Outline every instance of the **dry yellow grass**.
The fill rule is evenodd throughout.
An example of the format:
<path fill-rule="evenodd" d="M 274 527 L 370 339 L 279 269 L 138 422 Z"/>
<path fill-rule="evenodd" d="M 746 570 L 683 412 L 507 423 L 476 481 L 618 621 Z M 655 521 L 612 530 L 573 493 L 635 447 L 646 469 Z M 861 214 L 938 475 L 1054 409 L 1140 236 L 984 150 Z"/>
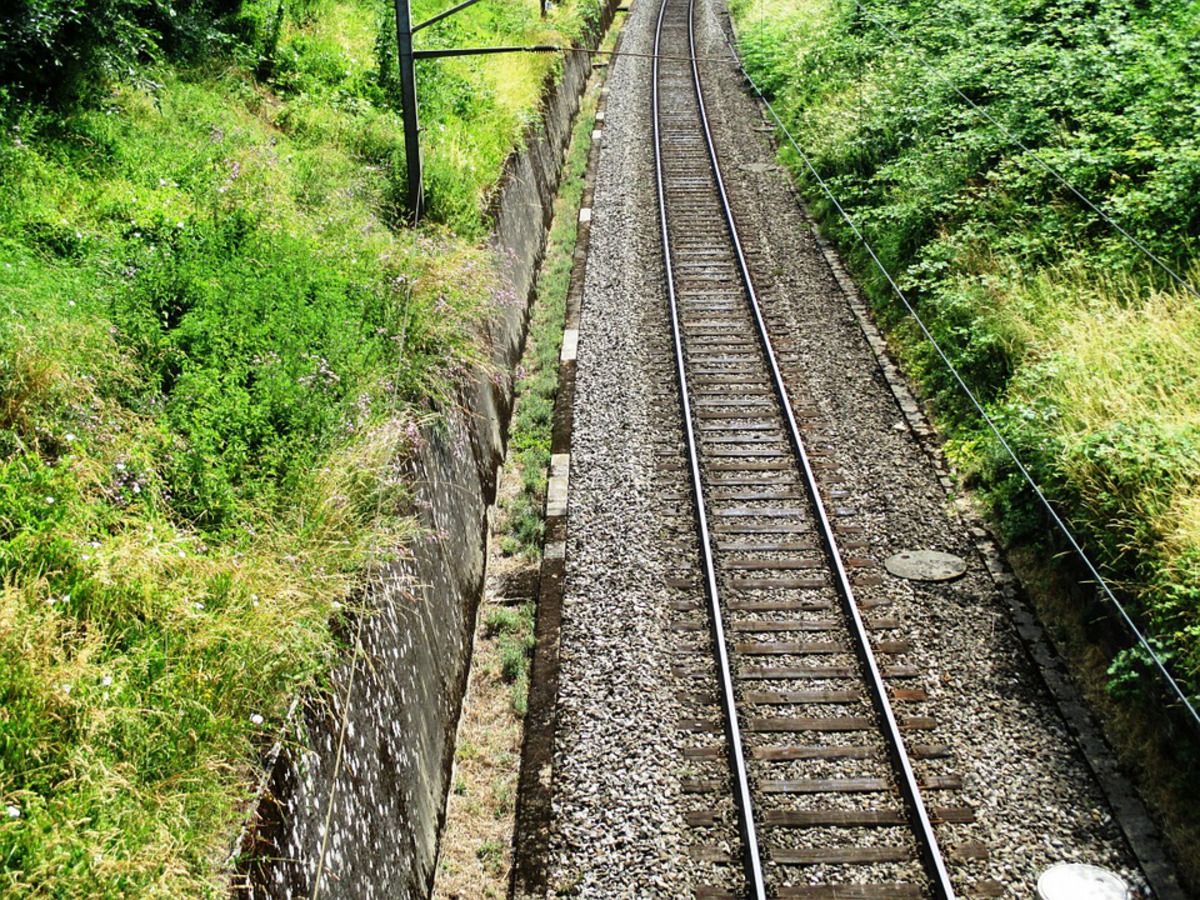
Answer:
<path fill-rule="evenodd" d="M 455 762 L 434 890 L 434 900 L 480 900 L 505 897 L 511 864 L 515 807 L 523 731 L 521 719 L 514 713 L 511 687 L 501 676 L 498 639 L 487 636 L 486 622 L 489 611 L 512 601 L 494 594 L 498 580 L 497 565 L 531 566 L 536 564 L 503 558 L 493 552 L 490 561 L 489 592 L 480 608 L 473 663 L 456 742 Z"/>

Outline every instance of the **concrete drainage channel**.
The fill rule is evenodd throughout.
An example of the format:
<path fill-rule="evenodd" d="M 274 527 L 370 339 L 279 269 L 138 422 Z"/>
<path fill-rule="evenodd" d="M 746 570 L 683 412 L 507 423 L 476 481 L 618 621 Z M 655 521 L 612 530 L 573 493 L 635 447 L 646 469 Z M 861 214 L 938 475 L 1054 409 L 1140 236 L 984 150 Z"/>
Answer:
<path fill-rule="evenodd" d="M 590 242 L 596 161 L 602 141 L 606 87 L 600 93 L 578 220 L 577 239 L 566 308 L 551 445 L 551 459 L 545 516 L 545 543 L 539 578 L 537 614 L 535 628 L 536 646 L 532 669 L 517 804 L 511 898 L 545 896 L 552 815 L 552 769 L 559 681 L 559 650 L 566 561 L 568 497 L 580 315 Z"/>
<path fill-rule="evenodd" d="M 542 123 L 531 130 L 526 151 L 509 162 L 495 209 L 494 247 L 509 261 L 509 285 L 527 302 L 502 314 L 490 332 L 492 366 L 507 377 L 495 380 L 481 371 L 464 383 L 457 408 L 443 411 L 441 426 L 425 430 L 408 474 L 417 486 L 416 502 L 428 537 L 411 547 L 411 556 L 376 572 L 360 601 L 366 610 L 347 636 L 348 656 L 333 674 L 328 695 L 304 700 L 280 742 L 250 824 L 238 845 L 234 895 L 245 898 L 415 898 L 428 896 L 432 885 L 454 749 L 454 738 L 468 672 L 475 616 L 483 587 L 488 509 L 494 498 L 512 401 L 512 372 L 519 358 L 534 279 L 541 256 L 572 123 L 592 65 L 588 53 L 565 57 L 561 78 L 546 98 Z M 608 0 L 596 41 L 610 25 L 619 2 Z"/>
<path fill-rule="evenodd" d="M 549 784 L 557 686 L 557 650 L 566 550 L 566 520 L 579 314 L 590 239 L 591 182 L 603 125 L 605 63 L 600 62 L 587 90 L 577 122 L 543 267 L 522 365 L 528 376 L 514 411 L 509 453 L 501 479 L 493 528 L 484 598 L 478 613 L 474 650 L 457 740 L 454 769 L 433 894 L 434 900 L 508 896 L 513 886 L 527 884 L 531 860 L 543 849 L 550 819 Z M 549 454 L 543 502 L 537 505 L 540 555 L 532 560 L 524 554 L 526 512 L 521 501 L 528 493 L 529 449 L 534 443 Z M 510 658 L 513 646 L 535 646 L 523 675 Z M 528 402 L 536 409 L 549 398 L 553 417 L 543 424 L 523 412 Z M 514 618 L 529 615 L 529 625 L 513 625 Z"/>

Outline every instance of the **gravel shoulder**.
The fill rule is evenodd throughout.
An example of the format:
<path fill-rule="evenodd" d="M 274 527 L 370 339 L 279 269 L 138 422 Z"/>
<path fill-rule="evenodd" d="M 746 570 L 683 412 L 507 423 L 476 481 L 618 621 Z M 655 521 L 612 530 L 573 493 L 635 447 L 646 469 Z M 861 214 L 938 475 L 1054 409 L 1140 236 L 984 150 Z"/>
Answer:
<path fill-rule="evenodd" d="M 674 723 L 678 716 L 663 635 L 667 619 L 666 559 L 655 509 L 654 347 L 645 341 L 665 300 L 660 282 L 660 250 L 643 202 L 653 196 L 652 151 L 642 128 L 649 102 L 649 60 L 620 55 L 611 67 L 592 221 L 592 238 L 580 325 L 567 552 L 568 565 L 562 616 L 560 693 L 554 774 L 554 826 L 550 894 L 618 898 L 682 896 L 687 893 L 686 836 L 679 811 L 679 773 L 662 763 L 678 758 Z M 620 51 L 648 53 L 653 11 L 648 4 L 634 4 L 622 33 Z"/>

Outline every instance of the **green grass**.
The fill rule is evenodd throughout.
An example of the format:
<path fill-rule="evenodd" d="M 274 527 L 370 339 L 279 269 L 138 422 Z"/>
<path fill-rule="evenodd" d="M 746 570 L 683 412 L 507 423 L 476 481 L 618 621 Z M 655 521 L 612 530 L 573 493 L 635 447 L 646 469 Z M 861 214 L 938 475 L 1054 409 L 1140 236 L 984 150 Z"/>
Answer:
<path fill-rule="evenodd" d="M 291 139 L 243 109 L 235 81 L 196 84 L 165 73 L 153 98 L 129 87 L 114 90 L 104 110 L 80 110 L 60 119 L 27 112 L 4 158 L 4 317 L 0 322 L 0 599 L 3 717 L 0 727 L 0 795 L 17 812 L 0 826 L 5 894 L 25 897 L 53 884 L 57 896 L 175 895 L 202 892 L 206 874 L 220 863 L 252 784 L 252 764 L 279 729 L 292 695 L 316 686 L 338 650 L 328 627 L 366 560 L 391 551 L 406 531 L 407 487 L 387 475 L 390 458 L 412 451 L 412 437 L 391 419 L 445 381 L 446 360 L 474 358 L 467 328 L 481 302 L 469 289 L 454 294 L 465 322 L 451 326 L 433 310 L 438 299 L 400 285 L 401 274 L 440 278 L 436 255 L 376 224 L 355 234 L 350 222 L 373 223 L 368 204 L 326 203 L 315 214 L 295 199 L 297 148 Z M 366 265 L 380 255 L 394 258 L 391 266 Z M 337 148 L 325 148 L 332 163 L 345 161 Z"/>
<path fill-rule="evenodd" d="M 483 868 L 493 874 L 498 873 L 502 865 L 505 846 L 497 841 L 487 841 L 477 849 L 476 855 Z"/>
<path fill-rule="evenodd" d="M 1183 293 L 1033 160 L 1035 152 L 1196 285 L 1194 248 L 1200 233 L 1200 158 L 1195 149 L 1192 109 L 1200 99 L 1200 19 L 1195 1 L 1136 6 L 1111 0 L 1041 0 L 1035 3 L 869 3 L 868 8 L 936 69 L 936 75 L 851 4 L 820 0 L 735 0 L 748 68 L 783 109 L 798 139 L 974 390 L 1155 638 L 1192 694 L 1200 697 L 1200 535 L 1195 512 L 1200 482 L 1196 299 Z M 847 254 L 905 361 L 922 383 L 950 440 L 950 456 L 990 500 L 1010 540 L 1036 539 L 1044 520 L 1007 461 L 834 210 L 796 164 L 818 218 Z M 957 97 L 942 78 L 954 83 L 1027 144 L 1020 150 Z"/>
<path fill-rule="evenodd" d="M 527 602 L 518 607 L 498 607 L 492 610 L 485 621 L 485 635 L 496 640 L 496 655 L 499 667 L 498 673 L 501 680 L 510 686 L 512 693 L 512 706 L 518 717 L 523 717 L 526 711 L 528 695 L 531 655 L 535 645 L 535 606 L 533 602 Z"/>
<path fill-rule="evenodd" d="M 425 147 L 426 159 L 446 184 L 422 229 L 401 229 L 402 134 L 376 54 L 385 7 L 355 0 L 244 4 L 264 27 L 209 37 L 204 54 L 176 56 L 163 47 L 123 81 L 89 71 L 90 89 L 52 105 L 0 96 L 0 789 L 0 893 L 7 897 L 166 897 L 223 895 L 222 869 L 257 779 L 257 769 L 296 695 L 321 689 L 341 650 L 337 636 L 373 561 L 396 555 L 413 533 L 410 486 L 402 473 L 435 409 L 455 403 L 455 380 L 481 359 L 476 337 L 505 300 L 490 252 L 476 243 L 503 158 L 517 146 L 555 61 L 530 59 L 463 68 L 432 86 L 425 119 L 440 135 Z M 567 4 L 548 26 L 486 2 L 451 37 L 514 42 L 557 25 L 574 28 L 590 4 Z M 286 11 L 275 38 L 264 38 L 277 8 Z"/>
<path fill-rule="evenodd" d="M 550 465 L 554 402 L 557 391 L 561 345 L 583 187 L 592 130 L 594 126 L 596 101 L 590 94 L 584 98 L 567 157 L 543 265 L 539 274 L 526 346 L 516 385 L 517 399 L 510 427 L 509 464 L 518 467 L 522 485 L 520 493 L 508 502 L 505 511 L 505 532 L 500 545 L 505 554 L 539 558 L 542 550 L 547 473 Z"/>

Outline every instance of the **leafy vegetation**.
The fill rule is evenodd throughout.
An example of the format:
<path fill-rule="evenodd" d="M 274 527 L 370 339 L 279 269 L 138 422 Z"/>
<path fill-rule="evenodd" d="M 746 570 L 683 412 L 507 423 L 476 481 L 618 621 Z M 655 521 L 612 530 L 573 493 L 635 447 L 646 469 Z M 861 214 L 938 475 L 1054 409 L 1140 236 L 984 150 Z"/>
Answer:
<path fill-rule="evenodd" d="M 253 40 L 265 4 L 241 16 L 241 0 L 170 0 L 160 3 L 147 0 L 95 0 L 84 5 L 64 0 L 12 0 L 6 13 L 0 14 L 0 98 L 11 100 L 30 96 L 59 105 L 102 93 L 107 78 L 135 76 L 146 61 L 170 57 L 195 57 L 216 44 L 230 48 L 238 37 Z"/>
<path fill-rule="evenodd" d="M 439 408 L 455 402 L 455 380 L 479 359 L 476 334 L 505 298 L 490 253 L 476 245 L 504 157 L 518 145 L 557 62 L 531 56 L 421 67 L 433 223 L 402 230 L 403 146 L 386 66 L 390 7 L 365 0 L 221 0 L 185 2 L 23 0 L 0 20 L 0 599 L 0 893 L 11 897 L 200 896 L 224 894 L 220 874 L 253 785 L 257 760 L 278 734 L 293 697 L 322 684 L 371 561 L 396 553 L 413 530 L 404 464 Z M 430 40 L 516 43 L 533 38 L 564 43 L 595 11 L 593 0 L 564 4 L 551 22 L 538 20 L 535 5 L 492 0 L 431 31 Z M 425 16 L 443 7 L 430 0 L 413 5 Z"/>
<path fill-rule="evenodd" d="M 1100 0 L 970 0 L 854 3 L 843 0 L 733 0 L 748 68 L 783 111 L 799 143 L 852 216 L 1019 454 L 1126 597 L 1190 691 L 1200 697 L 1200 423 L 1198 303 L 1053 175 L 1051 169 L 1106 211 L 1137 240 L 1197 286 L 1195 242 L 1200 233 L 1200 154 L 1194 132 L 1194 111 L 1200 103 L 1200 7 L 1192 0 L 1147 4 Z M 952 437 L 947 449 L 958 466 L 985 490 L 1012 539 L 1036 537 L 1043 521 L 1016 473 L 809 174 L 796 165 L 815 212 L 855 265 L 874 304 Z M 965 95 L 1019 140 L 1021 147 L 964 101 Z"/>

